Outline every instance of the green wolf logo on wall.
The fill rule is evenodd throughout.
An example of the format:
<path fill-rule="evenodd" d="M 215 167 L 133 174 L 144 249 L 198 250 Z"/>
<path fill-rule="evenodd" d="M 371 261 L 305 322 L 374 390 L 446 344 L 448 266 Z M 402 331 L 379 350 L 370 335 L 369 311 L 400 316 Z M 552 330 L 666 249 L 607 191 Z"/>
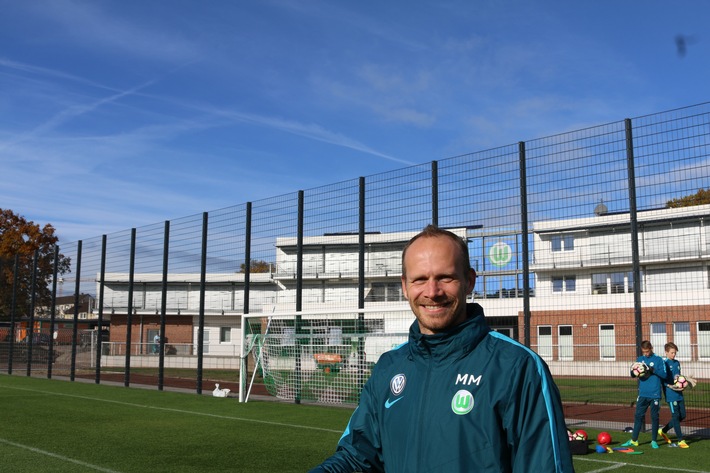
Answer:
<path fill-rule="evenodd" d="M 513 252 L 511 248 L 507 243 L 503 242 L 498 242 L 490 247 L 489 252 L 489 259 L 493 265 L 501 267 L 507 264 L 512 260 L 512 256 Z"/>

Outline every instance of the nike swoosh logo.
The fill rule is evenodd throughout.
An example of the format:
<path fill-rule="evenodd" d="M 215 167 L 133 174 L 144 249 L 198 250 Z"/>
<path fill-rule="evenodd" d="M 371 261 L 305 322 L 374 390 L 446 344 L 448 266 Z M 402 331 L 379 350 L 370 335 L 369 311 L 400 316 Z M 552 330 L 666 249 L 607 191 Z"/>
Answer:
<path fill-rule="evenodd" d="M 385 403 L 385 408 L 388 409 L 394 405 L 396 403 L 402 399 L 403 399 L 403 396 L 391 401 L 388 399 Z"/>

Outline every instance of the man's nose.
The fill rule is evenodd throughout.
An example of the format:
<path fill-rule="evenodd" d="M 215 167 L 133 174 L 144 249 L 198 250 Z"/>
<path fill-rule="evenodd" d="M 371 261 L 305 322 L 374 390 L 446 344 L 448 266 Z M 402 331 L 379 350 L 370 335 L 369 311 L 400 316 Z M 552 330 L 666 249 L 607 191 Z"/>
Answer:
<path fill-rule="evenodd" d="M 442 294 L 443 290 L 442 289 L 439 281 L 435 279 L 429 279 L 425 286 L 425 295 L 428 297 L 434 297 Z"/>

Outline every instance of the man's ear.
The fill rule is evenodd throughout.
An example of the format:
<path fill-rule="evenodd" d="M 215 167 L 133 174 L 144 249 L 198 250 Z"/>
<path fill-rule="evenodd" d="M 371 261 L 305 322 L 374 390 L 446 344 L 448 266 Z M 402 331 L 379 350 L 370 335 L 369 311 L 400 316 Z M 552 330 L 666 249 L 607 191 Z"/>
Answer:
<path fill-rule="evenodd" d="M 475 285 L 477 275 L 474 269 L 470 269 L 469 273 L 467 290 L 467 294 L 471 293 Z"/>
<path fill-rule="evenodd" d="M 408 300 L 408 295 L 407 291 L 406 280 L 404 275 L 402 275 L 401 278 L 402 291 L 405 298 L 406 299 Z"/>

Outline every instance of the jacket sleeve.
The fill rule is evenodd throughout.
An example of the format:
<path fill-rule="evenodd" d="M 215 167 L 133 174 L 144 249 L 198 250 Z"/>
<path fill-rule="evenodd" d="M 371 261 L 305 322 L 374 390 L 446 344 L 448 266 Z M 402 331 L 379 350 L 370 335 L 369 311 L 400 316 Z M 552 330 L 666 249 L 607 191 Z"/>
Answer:
<path fill-rule="evenodd" d="M 673 372 L 670 365 L 670 361 L 664 359 L 664 365 L 666 374 L 665 379 L 663 379 L 664 388 L 667 385 L 672 385 L 674 380 L 674 377 Z"/>
<path fill-rule="evenodd" d="M 517 473 L 540 471 L 561 473 L 574 471 L 560 395 L 546 364 L 539 356 L 533 354 L 527 357 L 521 357 L 517 379 L 513 383 L 504 420 L 507 434 L 507 440 L 512 453 L 512 471 Z"/>
<path fill-rule="evenodd" d="M 373 402 L 371 386 L 374 376 L 364 385 L 359 405 L 353 413 L 349 422 L 339 442 L 335 453 L 320 465 L 310 471 L 310 473 L 384 472 L 384 467 L 382 460 L 376 408 Z"/>
<path fill-rule="evenodd" d="M 672 378 L 672 376 L 665 361 L 661 357 L 657 357 L 660 363 L 656 363 L 659 369 L 654 370 L 653 374 L 659 377 L 661 381 L 661 387 L 665 382 L 666 384 L 669 374 Z"/>

